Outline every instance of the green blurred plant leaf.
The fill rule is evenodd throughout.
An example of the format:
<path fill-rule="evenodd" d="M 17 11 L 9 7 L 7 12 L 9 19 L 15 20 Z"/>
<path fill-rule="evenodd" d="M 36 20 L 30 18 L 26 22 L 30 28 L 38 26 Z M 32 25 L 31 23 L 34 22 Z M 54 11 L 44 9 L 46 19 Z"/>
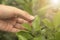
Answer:
<path fill-rule="evenodd" d="M 28 40 L 26 38 L 20 35 L 19 37 L 18 35 L 19 40 Z"/>
<path fill-rule="evenodd" d="M 21 31 L 17 33 L 17 35 L 20 40 L 28 40 L 34 37 L 28 32 L 26 31 Z"/>
<path fill-rule="evenodd" d="M 33 38 L 33 40 L 42 40 L 42 36 L 37 37 Z"/>
<path fill-rule="evenodd" d="M 54 15 L 53 19 L 53 23 L 55 27 L 58 27 L 60 24 L 60 12 L 58 12 Z"/>
<path fill-rule="evenodd" d="M 49 20 L 47 18 L 43 19 L 43 21 L 44 25 L 48 27 L 49 28 L 53 28 L 53 23 Z"/>
<path fill-rule="evenodd" d="M 40 23 L 40 17 L 37 15 L 32 23 L 32 26 L 34 31 L 38 31 L 41 30 Z"/>
<path fill-rule="evenodd" d="M 56 32 L 55 36 L 55 40 L 60 40 L 60 32 Z"/>
<path fill-rule="evenodd" d="M 32 0 L 16 0 L 17 3 L 21 5 L 19 6 L 22 6 L 22 9 L 30 13 L 31 15 L 32 13 Z"/>
<path fill-rule="evenodd" d="M 32 30 L 32 27 L 27 23 L 26 23 L 21 24 L 25 27 L 24 28 L 30 31 Z"/>

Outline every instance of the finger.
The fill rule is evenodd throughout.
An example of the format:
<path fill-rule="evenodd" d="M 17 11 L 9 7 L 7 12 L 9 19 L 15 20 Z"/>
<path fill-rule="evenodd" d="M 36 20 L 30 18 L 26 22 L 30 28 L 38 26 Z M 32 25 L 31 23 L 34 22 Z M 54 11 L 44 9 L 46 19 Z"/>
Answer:
<path fill-rule="evenodd" d="M 15 18 L 10 19 L 2 20 L 5 21 L 6 23 L 10 23 L 11 25 L 15 25 L 17 19 Z"/>
<path fill-rule="evenodd" d="M 20 24 L 27 23 L 28 23 L 30 26 L 32 22 L 29 22 L 21 18 L 17 18 L 17 21 L 16 22 Z"/>
<path fill-rule="evenodd" d="M 32 16 L 27 12 L 14 7 L 9 6 L 5 5 L 7 6 L 3 5 L 0 5 L 0 19 L 9 19 L 13 17 L 13 18 L 17 16 L 21 17 L 29 21 L 33 20 L 35 18 Z"/>
<path fill-rule="evenodd" d="M 13 25 L 9 24 L 4 28 L 6 30 L 4 31 L 10 32 L 14 32 L 15 33 L 21 31 L 18 29 L 13 27 Z"/>
<path fill-rule="evenodd" d="M 19 29 L 13 28 L 12 28 L 10 32 L 14 32 L 15 33 L 21 31 Z"/>
<path fill-rule="evenodd" d="M 0 26 L 0 30 L 10 32 L 19 32 L 21 30 L 11 27 L 13 26 L 10 25 L 6 26 Z"/>
<path fill-rule="evenodd" d="M 21 30 L 25 30 L 25 29 L 21 24 L 17 23 L 16 24 L 14 27 Z"/>
<path fill-rule="evenodd" d="M 27 23 L 29 22 L 21 18 L 17 18 L 17 23 L 24 24 L 22 23 Z"/>
<path fill-rule="evenodd" d="M 28 21 L 30 21 L 34 19 L 34 17 L 27 12 L 19 9 L 15 9 L 15 11 L 16 15 L 23 18 Z"/>
<path fill-rule="evenodd" d="M 0 21 L 0 30 L 10 32 L 18 32 L 20 30 L 12 27 L 14 26 L 10 24 L 8 24 L 5 22 L 1 20 Z"/>
<path fill-rule="evenodd" d="M 4 31 L 11 32 L 15 33 L 21 31 L 19 29 L 15 28 L 14 29 L 12 25 L 9 25 L 2 29 Z"/>

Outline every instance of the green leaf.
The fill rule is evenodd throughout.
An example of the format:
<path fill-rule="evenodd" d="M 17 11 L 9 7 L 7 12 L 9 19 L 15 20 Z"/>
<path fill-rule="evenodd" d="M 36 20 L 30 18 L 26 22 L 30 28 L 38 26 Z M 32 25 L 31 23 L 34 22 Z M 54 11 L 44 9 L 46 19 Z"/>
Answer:
<path fill-rule="evenodd" d="M 40 17 L 38 16 L 37 15 L 32 23 L 33 29 L 35 31 L 39 31 L 41 27 L 40 26 Z"/>
<path fill-rule="evenodd" d="M 48 27 L 48 28 L 52 28 L 53 26 L 52 22 L 46 18 L 44 19 L 43 20 L 44 25 Z"/>
<path fill-rule="evenodd" d="M 28 40 L 26 38 L 20 35 L 18 36 L 19 40 Z"/>
<path fill-rule="evenodd" d="M 2 1 L 4 0 L 0 0 L 0 4 L 2 4 Z"/>
<path fill-rule="evenodd" d="M 60 40 L 60 32 L 56 32 L 55 36 L 55 40 Z"/>
<path fill-rule="evenodd" d="M 30 31 L 32 30 L 32 28 L 28 23 L 24 23 L 21 25 L 25 26 L 23 27 Z"/>
<path fill-rule="evenodd" d="M 17 33 L 17 37 L 18 35 L 19 39 L 23 39 L 28 40 L 34 37 L 28 32 L 26 31 L 21 31 Z"/>
<path fill-rule="evenodd" d="M 26 2 L 23 0 L 14 0 L 17 1 L 17 2 L 22 4 Z"/>
<path fill-rule="evenodd" d="M 42 40 L 42 36 L 37 37 L 33 38 L 33 40 Z"/>
<path fill-rule="evenodd" d="M 23 7 L 23 9 L 31 14 L 32 14 L 32 10 L 31 6 L 30 8 L 28 4 L 24 4 Z"/>
<path fill-rule="evenodd" d="M 59 12 L 57 13 L 56 13 L 53 19 L 54 26 L 57 27 L 60 25 L 60 12 Z"/>
<path fill-rule="evenodd" d="M 31 15 L 32 13 L 32 0 L 16 0 L 17 3 L 21 5 L 19 6 L 23 6 L 21 8 L 26 11 L 30 13 Z"/>

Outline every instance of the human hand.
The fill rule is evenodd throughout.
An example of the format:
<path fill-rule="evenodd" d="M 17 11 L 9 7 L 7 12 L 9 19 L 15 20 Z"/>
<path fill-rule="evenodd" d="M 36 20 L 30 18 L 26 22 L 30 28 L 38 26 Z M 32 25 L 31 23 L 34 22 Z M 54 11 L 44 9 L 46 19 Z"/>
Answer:
<path fill-rule="evenodd" d="M 0 30 L 11 32 L 17 32 L 21 30 L 24 30 L 23 26 L 21 24 L 25 23 L 29 23 L 35 18 L 27 13 L 29 12 L 27 12 L 17 8 L 5 5 L 0 5 Z"/>

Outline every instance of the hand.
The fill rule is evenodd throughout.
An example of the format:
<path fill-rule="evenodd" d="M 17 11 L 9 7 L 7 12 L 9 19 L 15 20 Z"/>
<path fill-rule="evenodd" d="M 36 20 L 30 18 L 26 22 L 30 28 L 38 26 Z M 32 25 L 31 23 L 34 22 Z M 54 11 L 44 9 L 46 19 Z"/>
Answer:
<path fill-rule="evenodd" d="M 27 12 L 17 8 L 5 5 L 0 5 L 0 30 L 11 32 L 17 32 L 21 30 L 24 30 L 23 26 L 20 24 L 25 23 L 30 23 L 30 21 L 31 21 L 35 18 L 27 13 L 29 12 Z"/>

